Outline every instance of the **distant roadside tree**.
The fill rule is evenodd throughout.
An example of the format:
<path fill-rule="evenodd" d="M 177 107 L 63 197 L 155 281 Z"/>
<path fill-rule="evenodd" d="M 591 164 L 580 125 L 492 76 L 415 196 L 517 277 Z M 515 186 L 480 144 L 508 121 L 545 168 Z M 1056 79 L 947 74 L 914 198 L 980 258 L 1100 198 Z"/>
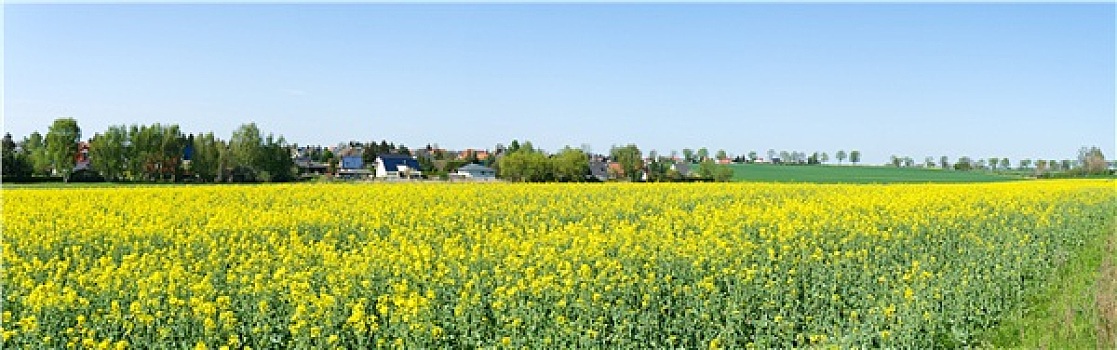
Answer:
<path fill-rule="evenodd" d="M 728 166 L 716 164 L 713 160 L 707 159 L 707 160 L 700 162 L 697 171 L 699 178 L 710 179 L 719 182 L 725 182 L 731 180 L 733 175 L 733 170 Z"/>
<path fill-rule="evenodd" d="M 1020 160 L 1019 161 L 1019 165 L 1018 169 L 1026 169 L 1030 167 L 1032 162 L 1032 160 L 1028 159 L 1022 159 Z"/>
<path fill-rule="evenodd" d="M 855 164 L 855 165 L 861 161 L 861 152 L 857 150 L 853 150 L 852 152 L 851 150 L 849 156 L 851 163 Z"/>
<path fill-rule="evenodd" d="M 1106 173 L 1108 166 L 1105 157 L 1100 148 L 1095 146 L 1085 150 L 1084 155 L 1080 155 L 1083 161 L 1085 173 L 1090 174 L 1102 174 Z"/>
<path fill-rule="evenodd" d="M 940 157 L 939 163 L 941 168 L 945 169 L 949 169 L 950 167 L 949 158 L 945 155 Z"/>
<path fill-rule="evenodd" d="M 907 156 L 903 158 L 903 162 L 905 167 L 913 167 L 915 162 L 913 158 Z"/>
<path fill-rule="evenodd" d="M 828 163 L 830 159 L 830 158 L 828 154 L 829 153 L 823 152 L 820 155 L 820 159 L 821 163 Z"/>
<path fill-rule="evenodd" d="M 936 166 L 935 162 L 934 157 L 930 156 L 926 156 L 924 162 L 924 166 L 928 168 L 931 168 Z"/>
<path fill-rule="evenodd" d="M 768 162 L 772 162 L 774 158 L 775 158 L 777 153 L 776 152 L 774 149 L 769 149 L 767 152 L 767 157 Z"/>
<path fill-rule="evenodd" d="M 682 152 L 683 152 L 683 155 L 685 162 L 692 163 L 695 161 L 695 155 L 694 150 L 693 150 L 689 148 L 684 148 Z"/>
<path fill-rule="evenodd" d="M 1003 170 L 1007 170 L 1011 167 L 1011 163 L 1009 159 L 1007 158 L 1001 158 L 1000 161 L 1000 168 Z"/>
<path fill-rule="evenodd" d="M 890 163 L 895 167 L 900 167 L 902 162 L 901 158 L 895 155 L 891 155 L 890 158 Z"/>
<path fill-rule="evenodd" d="M 838 161 L 839 161 L 839 164 L 843 163 L 844 161 L 847 157 L 847 153 L 843 150 L 840 150 L 836 152 L 835 156 Z"/>
<path fill-rule="evenodd" d="M 715 159 L 722 160 L 727 159 L 729 158 L 727 152 L 723 149 L 719 149 L 716 153 Z"/>
<path fill-rule="evenodd" d="M 706 147 L 702 147 L 696 152 L 696 157 L 698 161 L 704 161 L 708 159 L 709 159 L 709 152 L 707 148 Z"/>
<path fill-rule="evenodd" d="M 954 165 L 954 170 L 967 171 L 973 169 L 973 162 L 971 158 L 966 156 L 961 156 Z"/>
<path fill-rule="evenodd" d="M 755 162 L 757 158 L 758 155 L 756 151 L 750 151 L 748 154 L 748 158 L 750 162 Z"/>
<path fill-rule="evenodd" d="M 994 170 L 994 171 L 998 170 L 998 168 L 1000 164 L 1000 159 L 995 157 L 990 157 L 987 162 L 986 164 L 988 164 L 990 169 Z"/>
<path fill-rule="evenodd" d="M 76 163 L 76 158 L 78 151 L 78 144 L 81 139 L 81 130 L 76 120 L 69 118 L 61 118 L 55 120 L 49 128 L 45 141 L 48 157 L 55 170 L 63 177 L 64 182 L 68 182 Z"/>

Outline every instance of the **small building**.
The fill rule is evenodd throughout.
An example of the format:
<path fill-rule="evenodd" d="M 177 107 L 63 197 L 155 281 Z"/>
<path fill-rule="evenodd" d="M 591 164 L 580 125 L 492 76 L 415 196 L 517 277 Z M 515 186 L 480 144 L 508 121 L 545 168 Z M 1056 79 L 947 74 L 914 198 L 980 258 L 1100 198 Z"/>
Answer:
<path fill-rule="evenodd" d="M 496 174 L 495 170 L 489 167 L 478 164 L 472 164 L 472 163 L 461 167 L 453 174 L 451 176 L 458 179 L 481 181 L 492 181 L 496 179 Z"/>
<path fill-rule="evenodd" d="M 605 161 L 601 160 L 591 160 L 589 163 L 589 167 L 590 173 L 587 177 L 587 180 L 606 181 L 610 178 L 609 173 L 609 163 Z"/>
<path fill-rule="evenodd" d="M 377 157 L 375 177 L 383 179 L 419 179 L 422 175 L 420 166 L 416 159 L 410 156 L 397 154 L 382 154 Z"/>
<path fill-rule="evenodd" d="M 338 178 L 345 179 L 367 179 L 373 175 L 372 171 L 369 170 L 364 167 L 364 162 L 362 156 L 357 155 L 342 156 L 337 173 Z"/>
<path fill-rule="evenodd" d="M 340 164 L 340 169 L 359 169 L 364 168 L 364 162 L 362 157 L 357 155 L 351 156 L 342 156 Z"/>
<path fill-rule="evenodd" d="M 690 163 L 686 162 L 676 162 L 671 165 L 671 170 L 674 170 L 679 176 L 684 177 L 691 177 Z"/>
<path fill-rule="evenodd" d="M 294 159 L 295 166 L 297 167 L 299 176 L 308 177 L 315 175 L 322 175 L 327 173 L 328 169 L 328 164 L 316 162 L 312 161 L 309 157 L 298 157 Z"/>

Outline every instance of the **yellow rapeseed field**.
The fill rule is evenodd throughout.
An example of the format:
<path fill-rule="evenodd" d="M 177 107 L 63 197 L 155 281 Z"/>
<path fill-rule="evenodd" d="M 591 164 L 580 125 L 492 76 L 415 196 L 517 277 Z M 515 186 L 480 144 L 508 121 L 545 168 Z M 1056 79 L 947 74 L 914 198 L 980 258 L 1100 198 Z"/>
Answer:
<path fill-rule="evenodd" d="M 3 190 L 3 348 L 412 348 L 435 347 L 559 348 L 606 347 L 643 348 L 781 348 L 814 346 L 925 347 L 966 345 L 1022 302 L 1026 292 L 1039 286 L 1055 265 L 1069 258 L 1117 212 L 1114 182 L 1065 180 L 950 185 L 670 184 L 320 184 Z"/>

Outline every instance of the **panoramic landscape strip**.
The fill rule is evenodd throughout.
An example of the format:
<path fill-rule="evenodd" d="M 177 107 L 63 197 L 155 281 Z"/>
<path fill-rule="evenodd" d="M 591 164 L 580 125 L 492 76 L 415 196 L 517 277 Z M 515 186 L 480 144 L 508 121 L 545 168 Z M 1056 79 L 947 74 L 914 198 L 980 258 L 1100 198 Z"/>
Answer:
<path fill-rule="evenodd" d="M 487 184 L 317 184 L 4 190 L 4 347 L 144 346 L 214 348 L 425 348 L 429 347 L 628 348 L 962 347 L 989 344 L 987 331 L 1025 311 L 1034 296 L 1044 292 L 1052 272 L 1076 260 L 1086 246 L 1114 236 L 1116 201 L 1113 180 L 1039 180 L 981 184 L 838 185 L 788 184 Z M 1094 337 L 1098 347 L 1114 342 Z"/>

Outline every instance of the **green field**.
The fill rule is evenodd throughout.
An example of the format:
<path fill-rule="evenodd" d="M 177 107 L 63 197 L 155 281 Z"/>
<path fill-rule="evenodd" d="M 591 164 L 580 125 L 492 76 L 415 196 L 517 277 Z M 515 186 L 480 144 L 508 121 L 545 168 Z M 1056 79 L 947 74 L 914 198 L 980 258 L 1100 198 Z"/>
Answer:
<path fill-rule="evenodd" d="M 946 182 L 950 183 L 1007 181 L 1023 179 L 1023 177 L 976 172 L 915 168 L 901 168 L 881 166 L 840 166 L 818 165 L 780 165 L 758 164 L 733 164 L 729 165 L 734 171 L 733 181 L 780 182 L 839 183 L 913 183 Z"/>

